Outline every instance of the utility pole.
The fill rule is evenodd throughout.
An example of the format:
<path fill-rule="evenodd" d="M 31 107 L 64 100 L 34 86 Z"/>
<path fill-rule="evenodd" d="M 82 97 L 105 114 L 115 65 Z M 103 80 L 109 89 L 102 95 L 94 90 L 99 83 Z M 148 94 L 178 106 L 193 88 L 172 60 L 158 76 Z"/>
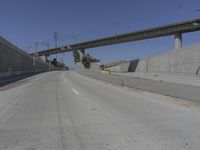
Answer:
<path fill-rule="evenodd" d="M 38 42 L 35 42 L 35 51 L 33 55 L 33 66 L 37 65 L 36 64 L 36 58 L 38 46 Z"/>
<path fill-rule="evenodd" d="M 51 71 L 51 54 L 49 57 L 49 71 Z M 49 43 L 48 42 L 44 44 L 48 45 L 47 46 L 48 51 L 49 49 Z"/>
<path fill-rule="evenodd" d="M 38 44 L 39 42 L 34 43 L 36 44 L 36 54 L 38 49 Z"/>
<path fill-rule="evenodd" d="M 63 42 L 64 34 L 62 32 L 61 37 L 61 50 L 64 50 L 64 48 L 63 45 L 64 47 Z M 64 65 L 64 53 L 62 53 L 62 62 Z"/>
<path fill-rule="evenodd" d="M 59 38 L 58 33 L 59 32 L 54 32 L 55 45 L 55 48 L 57 48 L 58 36 Z"/>
<path fill-rule="evenodd" d="M 54 32 L 55 46 L 56 49 L 58 46 L 58 40 L 61 39 L 61 50 L 64 50 L 63 44 L 65 44 L 63 42 L 64 38 L 64 34 L 62 33 Z M 61 56 L 63 60 L 62 61 L 64 64 L 64 54 L 61 55 Z M 58 59 L 58 55 L 56 53 L 56 61 Z"/>
<path fill-rule="evenodd" d="M 51 71 L 51 54 L 49 57 L 49 71 Z"/>
<path fill-rule="evenodd" d="M 54 32 L 55 45 L 55 48 L 57 48 L 57 44 L 59 36 L 59 33 L 58 32 Z M 56 61 L 57 59 L 57 53 L 56 55 Z"/>

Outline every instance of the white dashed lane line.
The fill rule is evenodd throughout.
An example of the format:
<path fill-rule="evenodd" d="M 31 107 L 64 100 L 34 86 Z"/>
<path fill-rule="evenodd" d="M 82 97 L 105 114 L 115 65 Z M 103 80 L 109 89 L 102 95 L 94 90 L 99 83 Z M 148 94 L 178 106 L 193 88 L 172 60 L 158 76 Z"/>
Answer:
<path fill-rule="evenodd" d="M 81 95 L 73 88 L 72 89 L 77 95 Z"/>

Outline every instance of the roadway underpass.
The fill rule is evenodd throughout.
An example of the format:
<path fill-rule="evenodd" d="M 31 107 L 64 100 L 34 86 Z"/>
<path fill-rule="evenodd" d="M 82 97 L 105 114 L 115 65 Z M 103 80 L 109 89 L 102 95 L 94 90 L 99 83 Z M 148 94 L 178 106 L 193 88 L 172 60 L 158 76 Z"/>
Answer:
<path fill-rule="evenodd" d="M 141 150 L 173 150 L 177 149 L 184 150 L 198 150 L 200 146 L 200 113 L 199 108 L 193 107 L 185 103 L 173 101 L 173 98 L 137 90 L 118 87 L 95 80 L 84 77 L 72 71 L 59 71 L 55 72 L 48 72 L 36 75 L 6 86 L 0 88 L 0 149 L 3 150 L 58 150 L 113 150 L 134 150 L 132 149 Z"/>

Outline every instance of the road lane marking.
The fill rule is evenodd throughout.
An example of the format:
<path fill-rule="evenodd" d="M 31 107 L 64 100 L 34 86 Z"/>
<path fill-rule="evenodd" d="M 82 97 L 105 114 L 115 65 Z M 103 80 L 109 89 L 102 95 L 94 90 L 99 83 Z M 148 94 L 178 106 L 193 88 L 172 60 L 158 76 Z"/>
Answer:
<path fill-rule="evenodd" d="M 73 88 L 72 89 L 77 95 L 81 95 Z"/>

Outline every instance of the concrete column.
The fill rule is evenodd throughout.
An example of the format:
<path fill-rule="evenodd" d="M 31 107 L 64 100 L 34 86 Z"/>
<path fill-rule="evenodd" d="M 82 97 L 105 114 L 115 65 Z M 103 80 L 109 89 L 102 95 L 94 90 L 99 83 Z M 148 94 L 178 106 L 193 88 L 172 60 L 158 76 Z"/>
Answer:
<path fill-rule="evenodd" d="M 182 47 L 182 33 L 176 33 L 175 36 L 175 49 L 183 48 Z"/>
<path fill-rule="evenodd" d="M 80 52 L 80 59 L 82 59 L 82 58 L 85 54 L 85 49 L 81 49 Z"/>
<path fill-rule="evenodd" d="M 41 56 L 40 57 L 43 62 L 46 62 L 46 58 L 47 59 L 45 55 Z"/>

